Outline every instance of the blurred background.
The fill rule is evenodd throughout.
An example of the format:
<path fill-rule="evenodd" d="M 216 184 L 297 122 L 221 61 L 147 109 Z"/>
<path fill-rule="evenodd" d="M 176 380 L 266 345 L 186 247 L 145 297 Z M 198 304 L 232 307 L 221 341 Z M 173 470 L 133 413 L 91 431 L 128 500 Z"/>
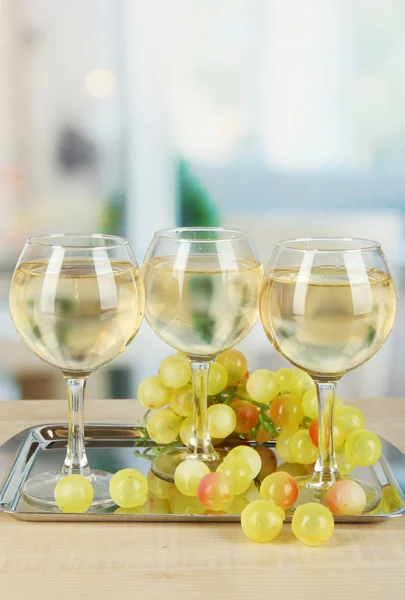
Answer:
<path fill-rule="evenodd" d="M 19 340 L 8 313 L 8 292 L 11 275 L 27 236 L 41 232 L 104 232 L 127 235 L 140 263 L 155 229 L 177 225 L 222 225 L 249 229 L 265 264 L 277 240 L 297 236 L 352 236 L 376 238 L 383 244 L 397 286 L 399 307 L 396 324 L 388 343 L 370 362 L 341 380 L 341 396 L 403 396 L 405 392 L 404 342 L 405 262 L 405 4 L 403 0 L 116 0 L 1 0 L 0 35 L 0 399 L 65 397 L 61 374 L 36 358 Z M 144 325 L 128 351 L 89 378 L 89 397 L 133 397 L 141 378 L 156 372 L 159 360 L 171 351 Z M 241 345 L 252 367 L 279 368 L 285 361 L 274 351 L 258 326 Z"/>

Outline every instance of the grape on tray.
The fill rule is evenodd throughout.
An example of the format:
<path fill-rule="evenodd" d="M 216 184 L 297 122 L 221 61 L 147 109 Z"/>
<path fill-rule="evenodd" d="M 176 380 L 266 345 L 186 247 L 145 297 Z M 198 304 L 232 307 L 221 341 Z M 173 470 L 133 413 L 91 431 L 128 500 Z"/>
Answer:
<path fill-rule="evenodd" d="M 307 373 L 296 369 L 283 368 L 275 372 L 263 368 L 249 374 L 247 358 L 239 351 L 232 349 L 219 354 L 211 365 L 208 382 L 208 422 L 210 436 L 223 446 L 228 439 L 231 449 L 216 469 L 199 460 L 186 460 L 176 468 L 174 485 L 164 482 L 152 474 L 148 474 L 150 509 L 189 514 L 242 514 L 242 528 L 248 537 L 257 541 L 268 541 L 275 538 L 281 530 L 285 511 L 294 508 L 298 495 L 298 486 L 295 478 L 309 474 L 318 454 L 318 401 L 313 381 Z M 158 409 L 147 415 L 146 426 L 147 435 L 159 445 L 188 445 L 193 431 L 193 391 L 188 360 L 184 355 L 178 354 L 164 359 L 159 368 L 159 375 L 146 378 L 138 387 L 138 398 L 147 409 Z M 327 507 L 311 503 L 296 507 L 293 518 L 293 532 L 304 544 L 315 545 L 326 541 L 333 532 L 333 514 L 362 514 L 365 505 L 363 488 L 354 481 L 344 479 L 331 486 L 326 497 Z M 333 433 L 337 464 L 342 475 L 350 474 L 358 465 L 372 465 L 380 458 L 381 446 L 378 437 L 364 428 L 365 417 L 357 408 L 345 405 L 340 398 L 336 398 L 336 416 Z M 253 440 L 260 444 L 275 440 L 277 455 L 266 445 L 259 445 L 255 449 L 248 443 Z M 143 505 L 132 509 L 141 511 Z"/>

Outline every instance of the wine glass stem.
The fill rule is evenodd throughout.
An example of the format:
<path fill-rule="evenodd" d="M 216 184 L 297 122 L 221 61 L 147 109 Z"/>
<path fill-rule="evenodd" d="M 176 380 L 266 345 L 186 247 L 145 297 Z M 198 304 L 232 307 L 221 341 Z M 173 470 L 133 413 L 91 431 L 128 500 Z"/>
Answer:
<path fill-rule="evenodd" d="M 335 456 L 333 433 L 333 425 L 335 397 L 337 386 L 337 381 L 323 381 L 315 380 L 318 399 L 318 457 L 314 467 L 312 478 L 313 482 L 318 486 L 328 486 L 336 481 L 340 478 Z"/>
<path fill-rule="evenodd" d="M 91 474 L 85 450 L 84 435 L 84 393 L 86 382 L 86 378 L 66 378 L 68 392 L 69 414 L 69 419 L 68 442 L 67 453 L 62 470 L 62 475 L 75 474 L 81 474 L 85 476 L 90 476 Z"/>
<path fill-rule="evenodd" d="M 193 457 L 198 458 L 204 461 L 213 461 L 218 459 L 218 455 L 213 446 L 208 430 L 207 403 L 208 376 L 209 374 L 210 362 L 199 362 L 191 361 L 193 380 L 194 407 L 193 412 L 193 426 L 188 449 L 190 458 Z"/>

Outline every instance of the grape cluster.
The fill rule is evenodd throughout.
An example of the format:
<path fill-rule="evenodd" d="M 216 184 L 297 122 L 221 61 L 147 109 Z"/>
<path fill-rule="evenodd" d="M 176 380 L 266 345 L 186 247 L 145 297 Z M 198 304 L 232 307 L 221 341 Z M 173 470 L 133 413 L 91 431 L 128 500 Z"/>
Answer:
<path fill-rule="evenodd" d="M 208 386 L 208 431 L 217 444 L 228 438 L 232 448 L 214 472 L 203 462 L 192 457 L 180 463 L 174 474 L 174 483 L 168 483 L 158 478 L 150 471 L 146 477 L 134 469 L 123 469 L 115 474 L 110 481 L 110 496 L 117 505 L 116 514 L 140 513 L 175 514 L 241 514 L 242 529 L 249 538 L 258 542 L 267 542 L 274 539 L 281 531 L 286 512 L 294 506 L 299 494 L 298 477 L 310 473 L 317 457 L 318 435 L 318 407 L 315 387 L 311 378 L 303 371 L 284 368 L 274 372 L 263 368 L 249 373 L 246 357 L 238 350 L 229 350 L 219 355 L 210 368 Z M 145 419 L 145 434 L 159 445 L 188 445 L 192 431 L 193 395 L 190 363 L 184 355 L 178 354 L 162 360 L 158 375 L 145 378 L 138 387 L 138 399 L 148 409 Z M 366 493 L 356 481 L 345 479 L 334 483 L 326 494 L 325 505 L 310 503 L 297 507 L 292 518 L 292 531 L 302 543 L 316 545 L 329 540 L 334 528 L 333 515 L 357 515 L 365 511 Z M 357 408 L 346 405 L 337 397 L 333 434 L 337 462 L 342 475 L 348 475 L 358 466 L 370 466 L 380 458 L 381 442 L 373 432 L 366 430 L 364 416 Z M 84 512 L 92 506 L 93 490 L 90 482 L 79 474 L 61 478 L 55 489 L 55 499 L 60 509 L 66 512 Z M 375 511 L 393 512 L 403 504 L 393 486 L 385 486 L 381 504 Z M 246 440 L 264 443 L 275 439 L 277 455 L 265 445 L 252 448 Z"/>
<path fill-rule="evenodd" d="M 243 444 L 235 446 L 213 473 L 200 460 L 190 459 L 180 464 L 175 473 L 175 487 L 168 501 L 170 510 L 203 514 L 241 514 L 242 529 L 249 538 L 260 542 L 273 540 L 281 529 L 286 513 L 297 501 L 299 490 L 296 477 L 310 473 L 318 453 L 318 406 L 315 386 L 310 376 L 303 371 L 283 368 L 275 372 L 262 368 L 249 374 L 246 356 L 236 350 L 229 350 L 219 355 L 210 368 L 208 388 L 208 426 L 211 437 L 216 441 L 252 440 L 262 443 L 275 439 L 280 465 L 275 453 L 267 446 L 259 446 L 255 449 Z M 191 435 L 193 406 L 191 372 L 187 358 L 179 354 L 165 359 L 159 369 L 159 376 L 146 378 L 138 387 L 138 398 L 148 410 L 146 426 L 149 437 L 160 444 L 188 444 Z M 315 545 L 328 540 L 333 531 L 333 515 L 361 514 L 365 510 L 366 500 L 364 489 L 353 480 L 341 480 L 330 488 L 326 497 L 326 506 L 311 503 L 298 507 L 293 516 L 293 531 L 298 539 L 309 545 Z M 366 429 L 364 416 L 357 408 L 346 405 L 337 397 L 333 435 L 339 469 L 343 475 L 349 474 L 358 466 L 368 466 L 380 459 L 381 445 L 377 436 Z M 149 416 L 149 410 L 160 409 Z"/>
<path fill-rule="evenodd" d="M 240 351 L 232 349 L 221 353 L 210 367 L 208 386 L 208 428 L 211 436 L 217 444 L 227 438 L 243 440 L 252 440 L 262 443 L 275 439 L 277 454 L 285 464 L 277 465 L 275 456 L 263 450 L 263 469 L 267 469 L 267 475 L 276 469 L 286 471 L 294 477 L 307 474 L 309 467 L 316 461 L 318 441 L 318 406 L 315 385 L 310 376 L 303 371 L 283 368 L 275 372 L 263 368 L 249 373 L 247 359 Z M 159 375 L 146 378 L 138 386 L 138 399 L 148 410 L 146 426 L 148 436 L 159 445 L 178 444 L 188 445 L 192 430 L 193 394 L 190 363 L 184 355 L 178 354 L 164 359 L 159 368 Z M 342 475 L 348 475 L 358 466 L 370 466 L 380 458 L 381 445 L 378 437 L 372 432 L 365 429 L 364 415 L 355 407 L 345 405 L 340 398 L 336 398 L 335 422 L 333 428 L 333 436 L 339 469 Z M 263 470 L 258 479 L 265 476 Z"/>

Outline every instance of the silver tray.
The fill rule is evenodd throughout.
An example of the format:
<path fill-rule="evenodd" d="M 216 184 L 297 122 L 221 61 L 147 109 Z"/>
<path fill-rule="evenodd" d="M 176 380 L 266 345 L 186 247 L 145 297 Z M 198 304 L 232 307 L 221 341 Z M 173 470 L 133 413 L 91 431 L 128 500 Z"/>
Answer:
<path fill-rule="evenodd" d="M 57 470 L 61 467 L 65 456 L 68 430 L 66 424 L 46 424 L 24 430 L 7 441 L 0 449 L 0 510 L 10 514 L 21 520 L 32 521 L 164 521 L 187 522 L 191 521 L 212 522 L 236 522 L 240 520 L 240 516 L 236 514 L 162 514 L 154 512 L 135 514 L 114 514 L 115 508 L 79 514 L 71 514 L 43 511 L 26 503 L 21 497 L 19 491 L 27 478 L 44 471 Z M 91 468 L 115 472 L 124 467 L 136 468 L 146 476 L 150 468 L 155 444 L 151 441 L 142 439 L 139 428 L 126 425 L 91 424 L 86 427 L 86 448 Z M 405 514 L 405 455 L 387 440 L 381 439 L 383 447 L 383 455 L 378 463 L 371 468 L 358 468 L 354 473 L 354 477 L 382 486 L 388 484 L 395 487 L 402 501 L 402 507 L 396 512 L 334 518 L 339 522 L 377 522 Z M 274 449 L 274 441 L 263 444 Z M 287 516 L 287 522 L 292 516 Z"/>

